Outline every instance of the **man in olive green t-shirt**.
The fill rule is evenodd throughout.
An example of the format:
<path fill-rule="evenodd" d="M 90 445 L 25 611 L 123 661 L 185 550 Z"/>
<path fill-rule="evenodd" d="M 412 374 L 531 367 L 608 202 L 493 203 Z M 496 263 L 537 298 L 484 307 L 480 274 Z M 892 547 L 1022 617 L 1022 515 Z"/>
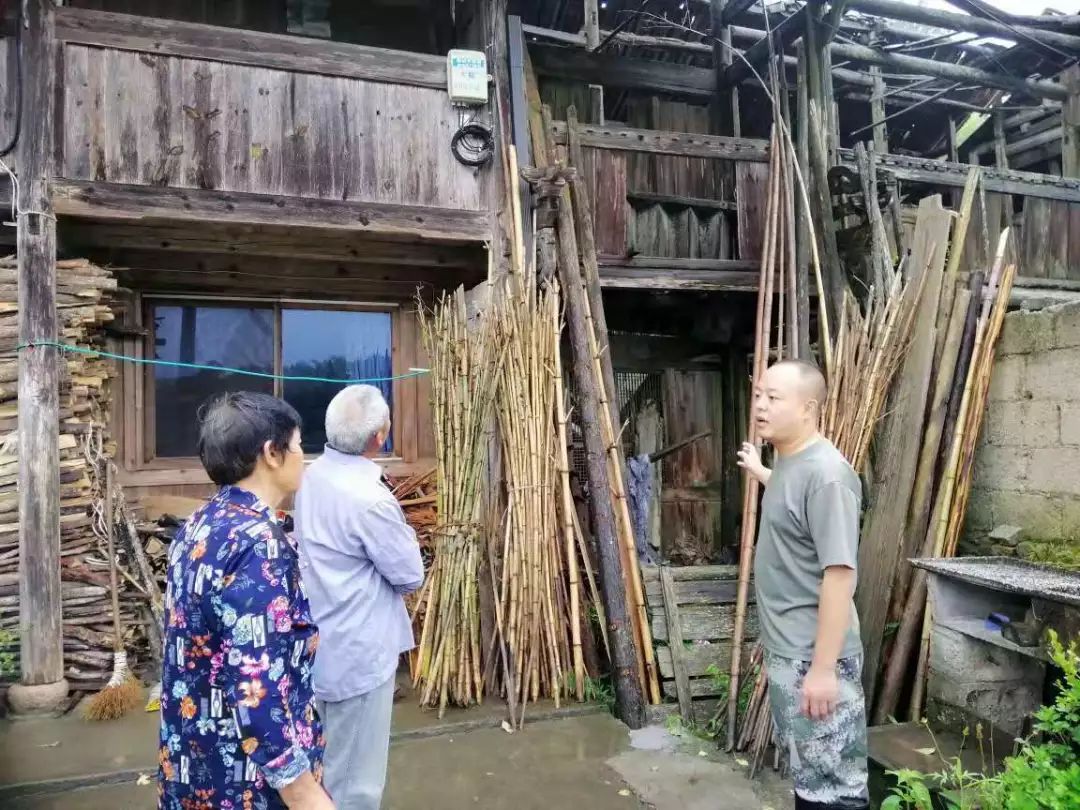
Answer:
<path fill-rule="evenodd" d="M 788 753 L 795 783 L 796 808 L 868 808 L 865 704 L 861 684 L 862 651 L 854 602 L 861 495 L 861 481 L 842 455 L 817 429 L 827 392 L 824 377 L 814 365 L 798 361 L 781 361 L 768 369 L 754 392 L 753 411 L 759 436 L 773 446 L 777 456 L 772 470 L 763 466 L 755 446 L 746 443 L 739 454 L 739 464 L 764 485 L 754 576 L 758 615 L 778 744 Z"/>

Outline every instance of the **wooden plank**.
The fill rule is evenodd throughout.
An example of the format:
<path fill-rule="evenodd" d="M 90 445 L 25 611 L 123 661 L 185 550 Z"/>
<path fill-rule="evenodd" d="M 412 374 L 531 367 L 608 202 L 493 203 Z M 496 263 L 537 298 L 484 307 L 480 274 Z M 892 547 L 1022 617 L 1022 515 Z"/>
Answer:
<path fill-rule="evenodd" d="M 627 156 L 610 150 L 583 149 L 586 165 L 592 169 L 586 177 L 592 195 L 590 199 L 595 200 L 594 212 L 596 246 L 599 253 L 621 255 L 626 252 L 628 211 L 627 198 Z"/>
<path fill-rule="evenodd" d="M 892 589 L 900 559 L 904 533 L 922 441 L 922 432 L 933 366 L 937 334 L 934 326 L 940 305 L 947 249 L 952 220 L 942 206 L 940 195 L 924 199 L 920 204 L 912 252 L 908 264 L 910 279 L 906 294 L 915 296 L 921 278 L 925 278 L 915 318 L 923 327 L 917 330 L 895 381 L 879 443 L 875 472 L 874 498 L 869 505 L 864 536 L 858 552 L 859 581 L 856 598 L 866 662 L 864 683 L 868 704 L 872 705 L 877 683 Z"/>
<path fill-rule="evenodd" d="M 1069 208 L 1069 222 L 1068 231 L 1069 235 L 1068 256 L 1068 278 L 1074 280 L 1080 280 L 1080 203 L 1070 203 Z"/>
<path fill-rule="evenodd" d="M 183 22 L 178 20 L 120 14 L 61 6 L 56 13 L 57 38 L 67 43 L 236 64 L 402 85 L 409 85 L 444 90 L 446 86 L 446 61 L 444 57 L 323 40 Z"/>
<path fill-rule="evenodd" d="M 486 212 L 371 202 L 348 202 L 248 193 L 157 188 L 131 185 L 66 180 L 55 183 L 54 202 L 57 214 L 115 221 L 151 221 L 155 220 L 196 221 L 212 219 L 219 223 L 308 226 L 346 229 L 351 231 L 457 242 L 481 242 L 488 237 L 489 219 Z"/>
<path fill-rule="evenodd" d="M 626 57 L 605 51 L 592 53 L 577 48 L 535 43 L 530 43 L 529 52 L 538 75 L 615 88 L 643 90 L 667 94 L 678 97 L 708 100 L 715 86 L 715 74 L 711 69 L 694 67 L 678 63 Z"/>
<path fill-rule="evenodd" d="M 667 559 L 686 565 L 693 565 L 711 562 L 720 549 L 722 499 L 715 493 L 701 492 L 694 500 L 671 501 L 663 496 L 669 489 L 692 488 L 703 483 L 720 479 L 722 472 L 722 375 L 718 372 L 694 372 L 669 369 L 665 371 L 663 383 L 664 398 L 665 444 L 672 445 L 703 432 L 710 431 L 710 437 L 695 442 L 664 462 L 662 499 L 662 551 Z"/>
<path fill-rule="evenodd" d="M 1049 278 L 1051 248 L 1048 237 L 1051 218 L 1051 202 L 1043 199 L 1029 199 L 1024 201 L 1024 207 L 1022 212 L 1021 241 L 1021 265 L 1027 275 L 1043 278 Z"/>
<path fill-rule="evenodd" d="M 737 583 L 735 579 L 726 579 L 722 580 L 700 580 L 674 581 L 674 596 L 678 605 L 687 605 L 734 604 L 736 595 Z M 646 581 L 646 593 L 650 604 L 664 597 L 658 580 Z"/>
<path fill-rule="evenodd" d="M 664 614 L 670 634 L 668 652 L 672 672 L 675 682 L 675 690 L 680 709 L 680 713 L 684 720 L 694 722 L 694 713 L 691 701 L 690 685 L 682 654 L 685 649 L 681 631 L 680 611 L 676 599 L 671 574 L 666 566 L 660 569 L 660 579 L 663 595 Z"/>
<path fill-rule="evenodd" d="M 682 582 L 721 580 L 736 580 L 738 576 L 738 565 L 704 565 L 700 566 L 670 566 L 675 583 Z M 644 582 L 659 582 L 658 566 L 642 566 L 642 576 Z"/>
<path fill-rule="evenodd" d="M 765 230 L 765 217 L 769 176 L 768 165 L 740 162 L 736 166 L 737 242 L 739 260 L 756 261 L 760 259 Z"/>
<path fill-rule="evenodd" d="M 730 259 L 697 259 L 648 255 L 637 255 L 628 258 L 601 255 L 598 262 L 602 268 L 622 269 L 675 270 L 702 272 L 750 272 L 756 268 L 758 262 Z"/>
<path fill-rule="evenodd" d="M 1059 201 L 1049 201 L 1049 229 L 1045 232 L 1046 254 L 1046 278 L 1053 279 L 1065 279 L 1069 277 L 1069 244 L 1071 235 L 1069 230 L 1070 218 L 1070 204 Z"/>
<path fill-rule="evenodd" d="M 635 269 L 601 266 L 600 271 L 600 286 L 606 289 L 632 289 L 749 292 L 756 291 L 758 282 L 758 274 L 750 272 L 702 271 L 683 269 L 667 269 L 657 268 Z"/>
<path fill-rule="evenodd" d="M 720 642 L 702 642 L 683 645 L 681 656 L 688 677 L 692 679 L 709 677 L 710 667 L 716 667 L 721 673 L 726 673 L 730 667 L 732 646 L 729 640 Z M 672 664 L 672 646 L 659 646 L 657 650 L 657 660 L 662 679 L 674 679 L 674 670 Z M 751 654 L 755 645 L 754 640 L 743 645 L 744 658 Z"/>
<path fill-rule="evenodd" d="M 699 209 L 721 211 L 734 211 L 737 207 L 736 203 L 732 201 L 716 200 L 666 194 L 660 194 L 647 191 L 636 191 L 632 190 L 627 192 L 626 198 L 634 203 L 656 204 L 677 207 L 690 207 Z"/>
<path fill-rule="evenodd" d="M 582 124 L 580 128 L 582 145 L 586 147 L 650 153 L 660 155 L 693 157 L 762 162 L 768 162 L 768 142 L 760 139 L 730 137 L 615 126 L 601 126 Z M 558 143 L 566 143 L 566 123 L 557 120 L 552 126 L 552 133 Z M 655 184 L 646 183 L 636 176 L 633 180 L 635 188 L 657 188 Z"/>
<path fill-rule="evenodd" d="M 327 262 L 341 263 L 340 274 L 345 274 L 354 263 L 388 267 L 407 266 L 487 271 L 485 253 L 475 246 L 439 243 L 424 245 L 402 241 L 377 239 L 365 234 L 338 229 L 330 230 L 290 226 L 272 226 L 206 221 L 152 222 L 129 222 L 65 220 L 63 230 L 65 245 L 76 251 L 96 248 L 93 253 L 97 262 L 139 267 L 169 267 L 174 262 L 181 268 L 214 272 L 239 272 L 249 257 L 267 257 L 311 260 L 315 269 Z"/>
<path fill-rule="evenodd" d="M 709 641 L 731 639 L 734 628 L 735 606 L 697 606 L 689 605 L 680 611 L 682 623 L 683 640 L 689 642 L 703 640 Z M 662 613 L 652 616 L 653 640 L 667 642 L 669 637 L 665 618 Z M 747 611 L 744 638 L 756 638 L 758 631 L 756 608 L 752 606 Z"/>
<path fill-rule="evenodd" d="M 34 406 L 18 408 L 19 604 L 21 682 L 25 685 L 55 684 L 63 680 L 62 622 L 60 548 L 59 436 L 58 432 L 60 364 L 57 350 L 42 348 L 18 353 L 18 400 Z M 55 74 L 53 13 L 56 9 L 51 0 L 29 0 L 24 4 L 22 130 L 18 146 L 20 183 L 18 200 L 21 211 L 18 232 L 18 335 L 20 342 L 57 341 L 59 327 L 56 306 L 56 221 L 51 211 L 50 179 L 53 174 Z"/>

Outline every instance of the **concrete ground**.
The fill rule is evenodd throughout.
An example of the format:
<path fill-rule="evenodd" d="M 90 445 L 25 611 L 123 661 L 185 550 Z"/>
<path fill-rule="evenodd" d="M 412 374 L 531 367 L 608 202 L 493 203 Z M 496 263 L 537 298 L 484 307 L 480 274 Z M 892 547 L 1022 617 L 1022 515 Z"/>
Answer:
<path fill-rule="evenodd" d="M 632 733 L 608 714 L 595 710 L 554 713 L 550 708 L 533 710 L 524 730 L 509 734 L 500 727 L 502 709 L 495 705 L 449 715 L 442 721 L 404 701 L 398 705 L 384 810 L 429 810 L 432 806 L 454 810 L 478 807 L 487 810 L 528 810 L 580 806 L 593 810 L 789 810 L 793 803 L 789 788 L 769 772 L 752 783 L 739 763 L 720 753 L 712 743 L 684 734 L 675 736 L 659 725 Z M 156 715 L 140 713 L 113 724 L 90 724 L 71 716 L 56 720 L 0 723 L 0 806 L 13 810 L 147 810 L 156 806 L 155 761 Z"/>

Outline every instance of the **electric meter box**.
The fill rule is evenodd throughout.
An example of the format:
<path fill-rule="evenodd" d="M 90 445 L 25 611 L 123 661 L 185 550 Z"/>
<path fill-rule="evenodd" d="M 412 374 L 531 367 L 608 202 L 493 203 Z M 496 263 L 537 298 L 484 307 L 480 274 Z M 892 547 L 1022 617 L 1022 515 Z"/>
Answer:
<path fill-rule="evenodd" d="M 448 93 L 452 104 L 462 106 L 482 106 L 488 104 L 488 77 L 486 55 L 481 51 L 455 49 L 448 52 L 447 61 Z"/>

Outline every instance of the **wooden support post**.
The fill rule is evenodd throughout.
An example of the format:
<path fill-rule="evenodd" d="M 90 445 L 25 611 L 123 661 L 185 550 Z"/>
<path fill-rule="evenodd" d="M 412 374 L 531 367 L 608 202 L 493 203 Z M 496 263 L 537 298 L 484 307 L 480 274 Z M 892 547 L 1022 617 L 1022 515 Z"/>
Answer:
<path fill-rule="evenodd" d="M 604 89 L 602 85 L 594 84 L 589 85 L 591 113 L 591 123 L 598 126 L 604 126 L 606 123 L 606 117 L 604 103 Z"/>
<path fill-rule="evenodd" d="M 565 300 L 566 319 L 573 357 L 572 367 L 584 435 L 590 496 L 589 503 L 596 540 L 616 699 L 617 714 L 630 728 L 640 728 L 644 721 L 644 705 L 633 626 L 629 621 L 621 558 L 622 554 L 610 492 L 611 486 L 607 463 L 608 453 L 601 432 L 601 402 L 593 369 L 594 360 L 586 315 L 588 308 L 581 271 L 569 188 L 563 191 L 558 205 L 559 273 Z"/>
<path fill-rule="evenodd" d="M 1073 65 L 1064 72 L 1061 78 L 1069 94 L 1062 108 L 1062 176 L 1067 177 L 1080 177 L 1080 65 Z"/>
<path fill-rule="evenodd" d="M 809 222 L 806 208 L 799 199 L 794 207 L 796 215 L 796 238 L 797 252 L 796 263 L 798 278 L 796 292 L 799 324 L 798 347 L 798 358 L 811 359 L 809 328 L 810 317 L 809 290 L 811 245 Z M 797 63 L 797 97 L 795 130 L 796 142 L 796 155 L 800 176 L 808 183 L 812 181 L 809 167 L 809 143 L 808 139 L 809 117 L 807 86 L 807 65 L 804 41 L 800 40 L 796 45 Z"/>
<path fill-rule="evenodd" d="M 586 45 L 589 51 L 595 50 L 599 47 L 600 41 L 599 16 L 598 9 L 598 0 L 584 0 L 584 32 L 586 39 Z"/>
<path fill-rule="evenodd" d="M 731 26 L 725 21 L 725 13 L 730 0 L 710 0 L 711 33 L 714 39 L 713 50 L 713 62 L 716 73 L 716 87 L 711 99 L 713 134 L 739 136 L 741 129 L 739 111 L 739 90 L 737 86 L 724 87 L 723 77 L 727 69 L 733 62 Z"/>
<path fill-rule="evenodd" d="M 871 96 L 871 118 L 875 125 L 873 129 L 874 149 L 877 154 L 888 154 L 888 142 L 886 124 L 884 120 L 886 115 L 884 102 L 886 86 L 879 66 L 870 66 L 870 73 L 874 83 Z"/>
<path fill-rule="evenodd" d="M 17 241 L 18 263 L 18 336 L 23 348 L 18 360 L 18 456 L 20 646 L 21 684 L 12 687 L 8 699 L 16 713 L 57 710 L 68 695 L 68 686 L 64 678 L 60 558 L 59 439 L 59 393 L 60 353 L 56 347 L 32 344 L 58 341 L 58 323 L 56 307 L 56 223 L 51 204 L 55 89 L 57 63 L 54 34 L 54 3 L 50 0 L 29 0 L 24 4 L 22 132 L 18 146 L 19 204 Z"/>
<path fill-rule="evenodd" d="M 1004 170 L 1008 169 L 1007 142 L 1004 129 L 1003 114 L 999 111 L 994 111 L 993 116 L 995 163 L 996 168 Z"/>
<path fill-rule="evenodd" d="M 659 570 L 664 606 L 664 612 L 668 633 L 668 647 L 670 652 L 676 687 L 676 693 L 682 718 L 688 723 L 693 723 L 695 719 L 689 678 L 685 662 L 686 649 L 683 640 L 681 621 L 673 579 L 669 565 L 662 565 Z"/>

